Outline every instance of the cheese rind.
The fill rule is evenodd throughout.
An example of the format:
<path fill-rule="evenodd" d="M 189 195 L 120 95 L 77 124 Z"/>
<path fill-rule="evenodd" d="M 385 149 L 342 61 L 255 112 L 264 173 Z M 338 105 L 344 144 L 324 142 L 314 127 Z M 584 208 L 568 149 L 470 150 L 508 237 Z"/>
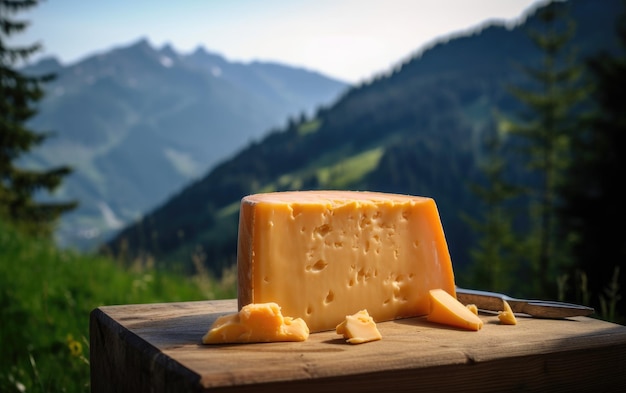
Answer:
<path fill-rule="evenodd" d="M 435 202 L 432 198 L 369 192 L 337 191 L 299 191 L 259 194 L 244 197 L 241 202 L 238 247 L 238 294 L 239 308 L 251 303 L 277 302 L 286 314 L 301 318 L 306 322 L 312 332 L 335 329 L 336 325 L 356 310 L 367 309 L 376 322 L 428 314 L 429 308 L 428 290 L 435 288 L 443 288 L 455 294 L 453 270 L 443 230 Z"/>
<path fill-rule="evenodd" d="M 301 319 L 295 319 L 291 317 L 283 317 L 280 307 L 275 303 L 267 303 L 263 304 L 250 304 L 244 307 L 237 313 L 225 315 L 218 318 L 201 340 L 205 344 L 242 343 L 289 341 L 305 341 L 309 335 L 309 330 L 305 322 Z"/>
<path fill-rule="evenodd" d="M 362 310 L 352 315 L 348 315 L 343 322 L 336 326 L 336 333 L 342 335 L 349 344 L 359 344 L 382 339 L 382 336 L 378 330 L 374 321 L 367 311 L 368 310 Z"/>
<path fill-rule="evenodd" d="M 482 328 L 483 324 L 482 320 L 468 308 L 465 306 L 449 293 L 442 289 L 434 289 L 430 291 L 431 308 L 427 318 L 428 321 L 438 323 L 470 330 L 478 331 Z"/>

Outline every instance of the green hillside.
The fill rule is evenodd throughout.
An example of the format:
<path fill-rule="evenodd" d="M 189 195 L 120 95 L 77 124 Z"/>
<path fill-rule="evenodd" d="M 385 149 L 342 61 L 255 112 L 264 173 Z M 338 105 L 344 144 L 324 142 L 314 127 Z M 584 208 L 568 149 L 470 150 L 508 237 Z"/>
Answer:
<path fill-rule="evenodd" d="M 236 292 L 234 271 L 225 275 L 222 282 L 215 281 L 204 271 L 189 277 L 159 271 L 149 264 L 136 264 L 123 268 L 114 260 L 58 250 L 50 241 L 29 238 L 0 221 L 0 392 L 16 392 L 89 391 L 89 312 L 98 306 L 105 305 L 200 300 L 211 298 L 233 298 Z"/>
<path fill-rule="evenodd" d="M 528 38 L 527 29 L 537 23 L 532 11 L 522 25 L 512 28 L 496 23 L 427 48 L 388 73 L 347 91 L 334 105 L 319 109 L 313 117 L 300 119 L 272 132 L 262 140 L 251 144 L 132 225 L 128 226 L 105 246 L 117 256 L 122 243 L 131 257 L 150 255 L 166 264 L 192 269 L 191 254 L 199 247 L 205 252 L 207 266 L 217 273 L 235 262 L 238 200 L 246 194 L 277 190 L 310 189 L 363 189 L 431 196 L 437 201 L 455 265 L 460 271 L 469 264 L 469 248 L 473 241 L 471 230 L 461 216 L 480 214 L 480 204 L 468 189 L 468 184 L 481 180 L 479 165 L 484 158 L 484 135 L 492 126 L 494 112 L 515 113 L 519 106 L 507 91 L 507 86 L 525 82 L 519 66 L 538 63 L 540 54 Z M 612 50 L 616 47 L 615 18 L 622 6 L 618 1 L 597 2 L 586 0 L 570 1 L 572 18 L 578 23 L 573 43 L 578 47 L 581 58 L 602 49 Z M 528 176 L 519 164 L 514 175 L 520 177 Z"/>

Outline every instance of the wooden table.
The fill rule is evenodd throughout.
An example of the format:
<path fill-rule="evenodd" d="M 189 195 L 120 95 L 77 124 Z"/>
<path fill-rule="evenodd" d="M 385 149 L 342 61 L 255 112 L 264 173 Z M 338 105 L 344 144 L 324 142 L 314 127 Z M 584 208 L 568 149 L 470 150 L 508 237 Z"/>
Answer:
<path fill-rule="evenodd" d="M 224 345 L 210 346 L 201 344 L 201 339 L 218 315 L 236 312 L 236 300 L 135 305 L 105 306 L 94 310 L 90 315 L 91 392 L 224 392 L 270 391 L 275 392 L 436 391 L 488 392 L 523 391 L 567 392 L 578 391 L 626 391 L 626 327 L 586 317 L 555 320 L 519 318 L 516 326 L 500 325 L 496 316 L 480 315 L 486 325 L 478 332 L 464 331 L 430 323 L 423 318 L 414 318 L 378 323 L 383 340 L 351 346 L 333 331 L 311 334 L 306 342 Z"/>

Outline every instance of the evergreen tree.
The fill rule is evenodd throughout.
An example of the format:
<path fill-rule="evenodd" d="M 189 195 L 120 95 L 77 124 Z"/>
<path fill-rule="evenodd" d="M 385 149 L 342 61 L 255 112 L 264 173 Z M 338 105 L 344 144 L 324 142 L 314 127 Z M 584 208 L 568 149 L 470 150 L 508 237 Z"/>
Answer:
<path fill-rule="evenodd" d="M 37 1 L 27 0 L 0 0 L 0 218 L 18 223 L 28 231 L 47 234 L 51 232 L 54 221 L 64 212 L 73 209 L 77 204 L 73 202 L 63 203 L 38 203 L 34 198 L 35 194 L 41 190 L 52 191 L 60 185 L 63 177 L 70 173 L 70 169 L 64 166 L 42 171 L 20 168 L 15 164 L 18 158 L 43 142 L 48 135 L 36 132 L 28 128 L 27 122 L 36 114 L 35 104 L 43 98 L 42 84 L 52 79 L 52 75 L 36 76 L 25 75 L 16 70 L 16 66 L 41 48 L 39 44 L 17 47 L 7 47 L 7 38 L 22 31 L 28 26 L 28 22 L 11 19 L 15 13 L 25 10 L 37 5 Z"/>
<path fill-rule="evenodd" d="M 484 175 L 484 184 L 473 183 L 469 185 L 470 189 L 483 204 L 482 214 L 479 218 L 463 217 L 478 236 L 478 243 L 469 251 L 472 262 L 469 272 L 470 287 L 506 293 L 514 293 L 514 278 L 519 252 L 517 235 L 513 228 L 513 215 L 510 202 L 520 195 L 521 189 L 506 180 L 507 163 L 505 159 L 505 137 L 496 126 L 491 126 L 487 133 L 485 142 L 486 156 L 483 163 L 479 165 Z"/>
<path fill-rule="evenodd" d="M 560 212 L 564 232 L 573 238 L 572 254 L 577 268 L 588 277 L 588 290 L 594 306 L 600 309 L 602 297 L 609 303 L 617 304 L 617 309 L 622 316 L 626 316 L 626 304 L 620 297 L 626 287 L 626 199 L 623 182 L 626 175 L 626 12 L 618 19 L 617 32 L 622 48 L 618 54 L 601 53 L 587 62 L 594 88 L 591 97 L 595 105 L 588 132 L 576 140 L 573 163 L 563 189 L 564 205 Z M 584 297 L 577 293 L 572 297 L 578 300 Z M 580 288 L 579 282 L 574 289 Z"/>
<path fill-rule="evenodd" d="M 529 259 L 536 296 L 554 296 L 556 291 L 552 290 L 557 274 L 557 269 L 566 263 L 565 242 L 560 242 L 557 235 L 557 225 L 556 208 L 560 202 L 558 188 L 570 163 L 571 138 L 579 128 L 576 112 L 578 105 L 585 97 L 587 90 L 581 82 L 582 66 L 576 62 L 575 51 L 568 45 L 575 31 L 574 22 L 566 17 L 566 4 L 553 2 L 538 10 L 538 25 L 529 31 L 529 37 L 542 54 L 541 64 L 524 67 L 523 71 L 531 80 L 531 85 L 513 87 L 509 90 L 525 107 L 519 118 L 508 123 L 508 131 L 516 138 L 532 179 L 538 182 L 528 187 L 530 221 L 525 254 Z"/>

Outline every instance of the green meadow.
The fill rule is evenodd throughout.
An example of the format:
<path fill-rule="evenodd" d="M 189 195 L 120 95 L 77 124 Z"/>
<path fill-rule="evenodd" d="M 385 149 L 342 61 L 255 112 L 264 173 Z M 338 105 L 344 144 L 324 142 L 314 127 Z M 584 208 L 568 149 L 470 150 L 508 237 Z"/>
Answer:
<path fill-rule="evenodd" d="M 52 241 L 28 237 L 0 221 L 0 392 L 7 392 L 88 392 L 90 388 L 89 347 L 89 314 L 95 308 L 105 305 L 187 301 L 235 297 L 235 274 L 225 274 L 219 283 L 204 270 L 190 277 L 155 269 L 150 262 L 123 267 L 117 260 L 91 255 L 86 255 L 67 250 L 59 250 Z"/>

